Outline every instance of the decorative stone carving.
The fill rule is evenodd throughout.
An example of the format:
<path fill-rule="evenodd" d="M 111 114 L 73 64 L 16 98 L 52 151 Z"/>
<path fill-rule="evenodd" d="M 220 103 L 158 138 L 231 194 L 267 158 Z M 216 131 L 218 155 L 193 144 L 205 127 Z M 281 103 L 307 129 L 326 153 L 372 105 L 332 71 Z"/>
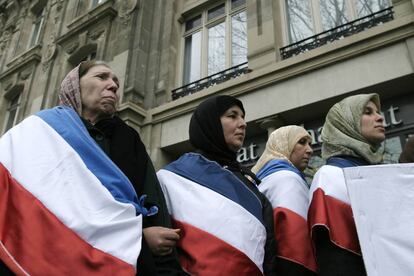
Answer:
<path fill-rule="evenodd" d="M 89 31 L 88 33 L 88 37 L 92 40 L 94 41 L 101 37 L 101 35 L 103 35 L 105 31 L 104 29 L 98 29 L 100 30 Z"/>
<path fill-rule="evenodd" d="M 42 59 L 42 68 L 43 72 L 47 72 L 45 71 L 49 68 L 51 61 L 55 58 L 57 51 L 57 49 L 54 36 L 53 33 L 50 38 L 51 38 L 51 40 L 49 44 L 47 46 Z"/>
<path fill-rule="evenodd" d="M 14 81 L 9 79 L 10 80 L 6 80 L 4 83 L 3 87 L 6 92 L 10 90 L 14 85 Z"/>
<path fill-rule="evenodd" d="M 19 75 L 19 76 L 21 80 L 25 80 L 29 78 L 28 77 L 32 74 L 33 69 L 34 68 L 31 67 L 27 68 L 21 71 Z"/>
<path fill-rule="evenodd" d="M 134 10 L 139 7 L 139 1 L 137 0 L 125 0 L 121 2 L 121 4 L 119 12 L 119 17 L 121 18 L 122 22 L 122 24 L 127 25 L 131 18 L 131 15 Z"/>
<path fill-rule="evenodd" d="M 11 33 L 9 29 L 6 29 L 0 39 L 0 51 L 3 51 L 7 45 L 9 40 L 11 39 Z"/>
<path fill-rule="evenodd" d="M 74 42 L 70 44 L 65 48 L 66 53 L 71 54 L 77 50 L 79 46 L 79 42 Z"/>

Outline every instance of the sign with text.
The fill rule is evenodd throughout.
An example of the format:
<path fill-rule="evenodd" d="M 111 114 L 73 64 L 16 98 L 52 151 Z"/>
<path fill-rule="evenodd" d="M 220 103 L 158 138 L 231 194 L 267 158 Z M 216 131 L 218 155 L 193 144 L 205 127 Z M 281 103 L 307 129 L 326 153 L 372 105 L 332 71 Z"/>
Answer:
<path fill-rule="evenodd" d="M 368 275 L 373 276 L 404 275 L 414 275 L 414 262 L 412 261 L 414 253 L 414 163 L 410 164 L 400 164 L 356 167 L 344 169 L 344 174 L 359 239 L 361 246 L 363 258 Z"/>

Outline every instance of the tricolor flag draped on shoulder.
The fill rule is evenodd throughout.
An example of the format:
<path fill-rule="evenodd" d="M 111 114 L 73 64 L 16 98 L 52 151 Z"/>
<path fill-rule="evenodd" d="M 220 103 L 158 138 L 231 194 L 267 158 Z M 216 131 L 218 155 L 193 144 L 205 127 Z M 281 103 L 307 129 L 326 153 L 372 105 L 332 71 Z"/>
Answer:
<path fill-rule="evenodd" d="M 199 154 L 187 153 L 157 173 L 175 227 L 182 229 L 182 236 L 178 244 L 181 253 L 180 258 L 181 264 L 186 271 L 194 275 L 263 275 L 264 248 L 266 237 L 266 230 L 263 222 L 261 202 L 254 193 L 247 188 L 242 182 L 229 171 L 221 167 L 218 163 L 208 160 Z"/>
<path fill-rule="evenodd" d="M 308 214 L 308 222 L 312 236 L 314 228 L 322 226 L 329 230 L 330 241 L 337 246 L 358 255 L 361 255 L 361 251 L 358 238 L 346 185 L 342 167 L 330 165 L 324 165 L 318 170 L 313 179 L 310 191 L 310 202 Z"/>
<path fill-rule="evenodd" d="M 277 256 L 303 266 L 312 271 L 317 272 L 317 266 L 313 251 L 311 239 L 308 228 L 307 219 L 309 199 L 309 188 L 307 183 L 302 174 L 292 165 L 285 160 L 276 159 L 268 162 L 257 173 L 257 177 L 262 181 L 258 189 L 267 197 L 272 205 L 273 211 L 275 237 L 277 241 Z"/>
<path fill-rule="evenodd" d="M 141 249 L 142 225 L 142 214 L 146 212 L 140 205 L 132 185 L 127 178 L 110 160 L 89 135 L 79 117 L 71 108 L 58 107 L 53 109 L 42 111 L 29 117 L 6 133 L 0 140 L 0 230 L 1 234 L 0 251 L 0 258 L 15 274 L 50 275 L 135 275 L 137 259 Z"/>

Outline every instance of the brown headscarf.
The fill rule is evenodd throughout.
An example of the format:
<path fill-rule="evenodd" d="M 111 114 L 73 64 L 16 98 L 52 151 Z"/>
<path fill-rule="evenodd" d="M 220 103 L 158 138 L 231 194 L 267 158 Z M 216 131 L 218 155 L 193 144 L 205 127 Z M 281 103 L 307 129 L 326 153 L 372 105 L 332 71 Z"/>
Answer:
<path fill-rule="evenodd" d="M 414 137 L 410 137 L 406 142 L 406 143 L 402 152 L 399 158 L 399 163 L 413 163 L 414 161 Z"/>
<path fill-rule="evenodd" d="M 81 63 L 70 71 L 66 76 L 62 82 L 60 88 L 59 95 L 60 105 L 72 107 L 81 117 L 82 111 L 82 107 L 80 89 L 79 68 Z"/>
<path fill-rule="evenodd" d="M 364 109 L 368 102 L 371 101 L 380 109 L 380 102 L 378 94 L 372 93 L 374 94 L 362 94 L 348 97 L 337 103 L 330 109 L 326 117 L 325 123 L 323 127 L 321 137 L 323 142 L 322 147 L 322 156 L 325 160 L 331 157 L 343 155 L 346 156 L 351 156 L 364 159 L 371 164 L 379 164 L 382 160 L 382 153 L 379 149 L 380 145 L 376 145 L 370 144 L 361 132 L 361 120 Z"/>

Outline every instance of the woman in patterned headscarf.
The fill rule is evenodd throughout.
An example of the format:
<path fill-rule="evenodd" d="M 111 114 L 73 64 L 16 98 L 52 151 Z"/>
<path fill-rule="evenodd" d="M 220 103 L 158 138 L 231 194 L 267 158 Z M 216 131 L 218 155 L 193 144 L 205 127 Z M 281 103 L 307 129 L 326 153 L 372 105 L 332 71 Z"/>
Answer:
<path fill-rule="evenodd" d="M 179 238 L 179 229 L 171 229 L 171 224 L 164 198 L 151 161 L 142 142 L 138 133 L 116 116 L 116 108 L 119 98 L 117 91 L 120 85 L 117 77 L 108 65 L 99 61 L 87 61 L 81 63 L 68 74 L 62 82 L 59 96 L 61 105 L 73 108 L 81 118 L 89 133 L 101 148 L 129 179 L 133 185 L 138 196 L 146 195 L 145 205 L 158 207 L 158 213 L 152 216 L 144 217 L 143 226 L 144 239 L 141 253 L 138 264 L 139 275 L 179 275 L 183 274 L 179 266 L 174 247 L 176 242 Z"/>
<path fill-rule="evenodd" d="M 311 199 L 308 217 L 312 237 L 315 247 L 318 266 L 320 275 L 366 275 L 352 212 L 343 174 L 342 168 L 381 163 L 383 153 L 379 150 L 381 142 L 385 139 L 384 119 L 380 112 L 380 102 L 378 94 L 362 94 L 346 98 L 333 106 L 328 112 L 322 132 L 322 156 L 326 161 L 326 165 L 322 166 L 315 175 L 310 190 Z"/>
<path fill-rule="evenodd" d="M 311 137 L 303 127 L 291 125 L 282 127 L 272 132 L 266 144 L 266 147 L 262 155 L 252 170 L 262 182 L 259 186 L 259 190 L 268 198 L 272 205 L 274 218 L 274 227 L 277 244 L 276 253 L 278 257 L 276 267 L 277 275 L 315 275 L 317 270 L 309 233 L 307 223 L 308 199 L 309 187 L 302 172 L 307 166 L 310 158 L 313 151 L 311 147 Z"/>

